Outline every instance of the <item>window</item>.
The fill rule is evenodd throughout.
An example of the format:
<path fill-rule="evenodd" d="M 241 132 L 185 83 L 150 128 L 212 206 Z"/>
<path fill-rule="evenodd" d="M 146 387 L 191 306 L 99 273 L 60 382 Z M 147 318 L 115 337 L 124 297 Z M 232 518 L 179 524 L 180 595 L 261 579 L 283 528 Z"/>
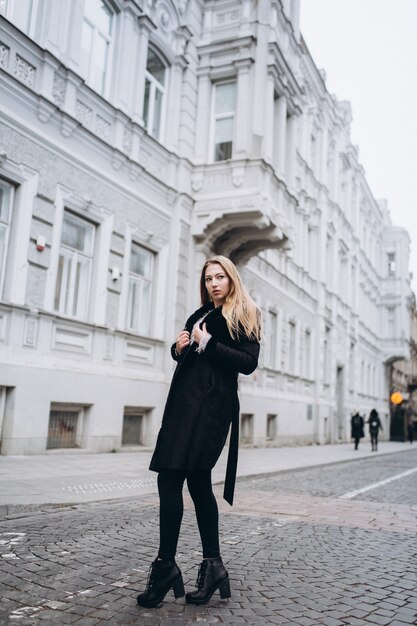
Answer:
<path fill-rule="evenodd" d="M 126 324 L 129 329 L 145 334 L 149 334 L 150 318 L 151 291 L 153 275 L 154 259 L 154 254 L 136 243 L 132 243 L 129 267 L 129 278 L 128 299 Z"/>
<path fill-rule="evenodd" d="M 388 337 L 391 338 L 395 337 L 396 317 L 396 307 L 394 306 L 390 306 L 388 307 L 387 308 L 387 325 Z"/>
<path fill-rule="evenodd" d="M 387 262 L 388 276 L 395 276 L 396 272 L 396 257 L 395 253 L 392 252 L 387 254 Z"/>
<path fill-rule="evenodd" d="M 277 437 L 277 415 L 275 414 L 268 414 L 267 417 L 266 433 L 266 437 L 267 441 L 275 441 Z"/>
<path fill-rule="evenodd" d="M 122 442 L 122 446 L 132 446 L 145 445 L 146 433 L 146 422 L 148 410 L 146 410 L 136 407 L 125 407 L 123 419 Z"/>
<path fill-rule="evenodd" d="M 326 286 L 328 290 L 331 290 L 333 286 L 333 268 L 334 264 L 333 251 L 333 239 L 327 232 L 326 243 L 326 265 L 325 269 L 326 275 L 326 281 L 327 285 Z"/>
<path fill-rule="evenodd" d="M 4 15 L 9 20 L 16 25 L 19 29 L 28 34 L 33 34 L 34 22 L 38 5 L 38 0 L 0 0 L 0 14 Z"/>
<path fill-rule="evenodd" d="M 229 82 L 214 85 L 214 161 L 221 161 L 231 159 L 232 155 L 234 128 L 234 123 L 236 104 L 236 82 Z"/>
<path fill-rule="evenodd" d="M 343 300 L 346 301 L 348 294 L 348 290 L 347 288 L 349 283 L 348 280 L 348 254 L 347 250 L 342 242 L 339 242 L 339 278 L 338 282 L 339 292 Z"/>
<path fill-rule="evenodd" d="M 163 110 L 166 75 L 166 67 L 159 56 L 150 48 L 148 54 L 145 78 L 145 88 L 143 110 L 144 125 L 150 135 L 159 140 L 162 134 L 162 118 Z"/>
<path fill-rule="evenodd" d="M 330 347 L 331 329 L 328 327 L 325 328 L 325 333 L 323 349 L 323 380 L 324 384 L 330 384 Z"/>
<path fill-rule="evenodd" d="M 288 332 L 289 330 L 289 338 L 288 336 L 289 344 L 289 373 L 295 374 L 296 352 L 296 326 L 294 321 L 289 321 Z"/>
<path fill-rule="evenodd" d="M 95 226 L 88 222 L 65 210 L 62 229 L 54 303 L 55 310 L 63 314 L 83 319 L 87 316 L 88 308 L 88 297 L 92 267 L 93 250 L 94 244 Z"/>
<path fill-rule="evenodd" d="M 267 342 L 266 361 L 266 366 L 270 367 L 275 368 L 277 363 L 277 313 L 269 310 L 267 317 L 267 334 L 268 338 Z"/>
<path fill-rule="evenodd" d="M 13 199 L 13 187 L 4 181 L 0 181 L 0 294 L 3 294 L 3 288 L 5 273 L 6 262 L 8 242 L 11 218 L 11 211 Z"/>
<path fill-rule="evenodd" d="M 241 444 L 249 444 L 253 443 L 253 424 L 254 420 L 252 414 L 242 414 L 241 417 L 240 440 Z"/>
<path fill-rule="evenodd" d="M 81 48 L 80 71 L 90 86 L 102 95 L 104 92 L 109 62 L 109 50 L 111 41 L 114 13 L 103 0 L 86 0 L 84 16 L 81 35 Z"/>
<path fill-rule="evenodd" d="M 351 342 L 350 346 L 349 367 L 349 388 L 350 392 L 353 392 L 355 387 L 355 344 Z"/>
<path fill-rule="evenodd" d="M 314 174 L 316 172 L 317 150 L 317 142 L 315 134 L 311 134 L 310 137 L 310 164 L 311 170 L 312 170 Z"/>
<path fill-rule="evenodd" d="M 52 406 L 51 409 L 49 419 L 47 445 L 47 449 L 66 448 L 79 447 L 81 431 L 83 412 L 81 407 L 71 406 Z"/>
<path fill-rule="evenodd" d="M 304 336 L 304 351 L 305 349 L 304 358 L 304 375 L 306 379 L 310 378 L 311 374 L 311 332 L 307 329 Z"/>

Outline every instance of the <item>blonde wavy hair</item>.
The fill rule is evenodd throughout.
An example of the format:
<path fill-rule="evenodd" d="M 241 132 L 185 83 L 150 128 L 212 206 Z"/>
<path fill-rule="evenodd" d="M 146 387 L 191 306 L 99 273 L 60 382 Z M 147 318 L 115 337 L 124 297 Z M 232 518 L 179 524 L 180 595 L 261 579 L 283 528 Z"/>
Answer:
<path fill-rule="evenodd" d="M 259 308 L 255 303 L 244 286 L 241 278 L 233 262 L 229 259 L 221 255 L 217 255 L 206 261 L 202 269 L 200 280 L 200 286 L 201 302 L 203 306 L 210 302 L 210 298 L 205 283 L 205 273 L 208 266 L 214 264 L 219 264 L 223 269 L 230 281 L 230 290 L 222 307 L 222 313 L 226 320 L 230 334 L 233 338 L 237 338 L 243 332 L 248 338 L 260 340 L 261 330 L 261 312 Z"/>

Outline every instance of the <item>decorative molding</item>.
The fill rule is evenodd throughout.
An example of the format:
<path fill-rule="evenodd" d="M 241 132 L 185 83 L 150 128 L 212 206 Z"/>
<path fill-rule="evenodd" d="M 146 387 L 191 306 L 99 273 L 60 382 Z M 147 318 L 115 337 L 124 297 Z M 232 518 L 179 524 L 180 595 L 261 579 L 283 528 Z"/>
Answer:
<path fill-rule="evenodd" d="M 23 345 L 31 347 L 36 347 L 37 337 L 38 325 L 38 321 L 39 320 L 27 317 L 25 321 L 25 327 Z"/>
<path fill-rule="evenodd" d="M 236 8 L 225 11 L 219 11 L 215 13 L 215 26 L 223 26 L 228 24 L 233 23 L 238 21 L 240 17 L 240 8 Z"/>
<path fill-rule="evenodd" d="M 95 130 L 96 134 L 104 140 L 109 140 L 110 136 L 111 127 L 111 123 L 99 115 L 97 113 L 96 117 Z"/>
<path fill-rule="evenodd" d="M 77 330 L 68 326 L 57 323 L 53 326 L 52 349 L 79 353 L 90 354 L 91 352 L 91 342 L 92 338 L 91 333 L 87 330 Z"/>
<path fill-rule="evenodd" d="M 124 152 L 129 155 L 131 154 L 133 143 L 133 132 L 130 126 L 126 125 L 124 129 L 123 134 L 122 147 Z"/>
<path fill-rule="evenodd" d="M 150 345 L 137 341 L 127 339 L 125 346 L 125 360 L 129 361 L 145 363 L 151 365 L 153 364 L 154 358 L 154 346 Z"/>
<path fill-rule="evenodd" d="M 91 129 L 92 123 L 92 116 L 93 110 L 80 100 L 77 99 L 76 104 L 75 116 L 78 121 L 84 126 Z"/>
<path fill-rule="evenodd" d="M 114 150 L 112 157 L 111 164 L 112 162 L 112 167 L 117 171 L 121 169 L 122 165 L 126 162 L 126 156 L 122 154 L 117 150 Z"/>
<path fill-rule="evenodd" d="M 186 12 L 188 1 L 189 0 L 177 0 L 178 9 L 181 15 L 182 15 Z"/>
<path fill-rule="evenodd" d="M 29 87 L 33 88 L 35 80 L 36 67 L 32 65 L 22 57 L 18 54 L 16 54 L 15 61 L 14 75 L 22 82 L 26 84 Z"/>
<path fill-rule="evenodd" d="M 48 101 L 40 97 L 38 104 L 38 119 L 42 122 L 47 122 L 55 111 L 55 107 Z"/>
<path fill-rule="evenodd" d="M 114 355 L 114 336 L 108 333 L 105 337 L 105 354 L 104 358 L 107 360 L 112 360 Z"/>
<path fill-rule="evenodd" d="M 143 147 L 141 147 L 139 159 L 144 168 L 154 176 L 167 182 L 167 163 L 163 160 L 156 157 L 154 153 L 149 152 Z"/>
<path fill-rule="evenodd" d="M 4 311 L 0 311 L 0 341 L 3 342 L 6 340 L 6 331 L 8 320 L 8 313 Z"/>
<path fill-rule="evenodd" d="M 59 107 L 63 106 L 65 100 L 66 88 L 66 83 L 65 78 L 58 73 L 59 72 L 54 72 L 54 76 L 52 88 L 52 99 L 55 104 Z"/>
<path fill-rule="evenodd" d="M 10 53 L 10 48 L 4 44 L 5 43 L 0 42 L 0 67 L 7 69 L 9 63 Z"/>
<path fill-rule="evenodd" d="M 75 120 L 65 115 L 62 115 L 61 124 L 61 134 L 65 137 L 70 137 L 73 133 L 78 124 Z"/>

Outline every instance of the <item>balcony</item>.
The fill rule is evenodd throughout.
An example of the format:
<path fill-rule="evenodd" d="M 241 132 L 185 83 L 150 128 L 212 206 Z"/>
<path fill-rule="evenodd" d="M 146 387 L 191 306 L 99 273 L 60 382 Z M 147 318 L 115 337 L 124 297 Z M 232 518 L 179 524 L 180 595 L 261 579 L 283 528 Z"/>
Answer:
<path fill-rule="evenodd" d="M 197 243 L 206 249 L 229 257 L 236 263 L 243 263 L 260 251 L 271 248 L 290 248 L 293 237 L 291 223 L 296 201 L 288 192 L 284 184 L 275 175 L 271 167 L 260 158 L 250 160 L 232 160 L 196 167 L 192 181 L 192 187 L 195 203 L 192 227 L 192 233 Z"/>

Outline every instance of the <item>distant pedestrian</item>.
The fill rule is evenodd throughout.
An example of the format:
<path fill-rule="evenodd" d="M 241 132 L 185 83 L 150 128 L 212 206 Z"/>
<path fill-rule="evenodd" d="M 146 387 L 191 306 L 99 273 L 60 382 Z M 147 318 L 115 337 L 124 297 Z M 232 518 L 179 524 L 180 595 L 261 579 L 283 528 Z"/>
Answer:
<path fill-rule="evenodd" d="M 364 437 L 364 420 L 357 410 L 351 418 L 351 436 L 354 440 L 355 444 L 355 449 L 357 451 L 360 439 Z"/>
<path fill-rule="evenodd" d="M 369 418 L 367 422 L 369 425 L 369 430 L 371 438 L 372 451 L 377 451 L 378 441 L 378 437 L 379 429 L 383 430 L 382 424 L 376 409 L 372 409 Z"/>
<path fill-rule="evenodd" d="M 197 605 L 206 604 L 218 588 L 222 598 L 230 598 L 230 582 L 220 554 L 218 507 L 212 490 L 211 471 L 216 463 L 225 444 L 230 424 L 231 432 L 223 498 L 232 506 L 237 463 L 239 418 L 238 373 L 251 374 L 258 365 L 260 330 L 260 311 L 246 290 L 233 262 L 222 256 L 215 256 L 204 264 L 200 279 L 201 307 L 190 316 L 171 349 L 171 354 L 177 365 L 173 376 L 155 449 L 149 468 L 158 473 L 160 543 L 157 557 L 151 565 L 146 590 L 137 596 L 138 605 L 149 608 L 157 606 L 172 588 L 176 598 L 185 595 L 182 575 L 175 559 L 183 512 L 183 485 L 186 480 L 194 504 L 203 552 L 195 590 L 186 594 L 186 602 Z"/>

